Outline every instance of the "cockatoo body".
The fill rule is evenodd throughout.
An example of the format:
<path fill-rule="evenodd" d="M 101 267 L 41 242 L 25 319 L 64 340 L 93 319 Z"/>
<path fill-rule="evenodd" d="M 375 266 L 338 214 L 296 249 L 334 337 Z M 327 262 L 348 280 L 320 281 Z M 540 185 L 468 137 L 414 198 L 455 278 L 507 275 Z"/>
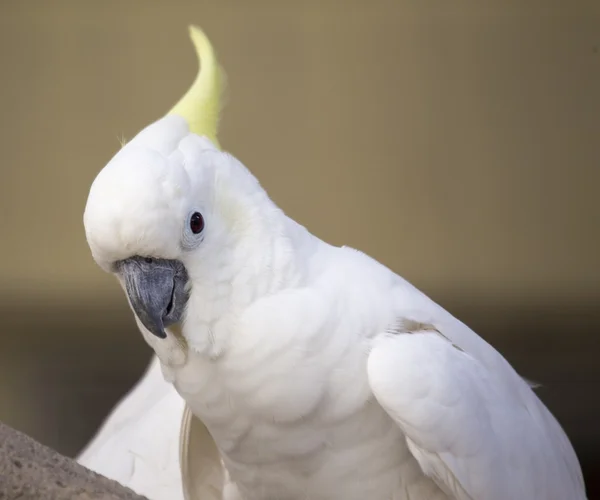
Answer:
<path fill-rule="evenodd" d="M 204 66 L 194 87 L 169 114 L 143 130 L 120 151 L 97 176 L 91 188 L 84 218 L 87 237 L 95 262 L 120 280 L 144 338 L 157 354 L 166 380 L 173 384 L 195 418 L 207 428 L 219 454 L 196 468 L 189 464 L 205 450 L 187 448 L 183 488 L 186 498 L 200 498 L 201 473 L 209 470 L 226 500 L 468 500 L 581 500 L 586 496 L 577 457 L 560 425 L 511 365 L 475 332 L 391 270 L 356 249 L 329 245 L 283 214 L 243 163 L 218 148 L 215 128 L 202 129 L 203 108 L 209 109 L 207 121 L 214 125 L 221 80 L 210 44 L 200 31 L 192 31 Z"/>

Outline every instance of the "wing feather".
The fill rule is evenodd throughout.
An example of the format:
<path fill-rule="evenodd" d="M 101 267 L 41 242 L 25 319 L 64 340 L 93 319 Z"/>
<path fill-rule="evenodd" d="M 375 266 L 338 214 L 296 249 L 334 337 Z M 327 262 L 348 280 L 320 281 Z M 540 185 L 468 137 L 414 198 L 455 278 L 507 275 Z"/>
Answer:
<path fill-rule="evenodd" d="M 123 398 L 109 415 L 92 440 L 77 457 L 77 461 L 88 468 L 114 480 L 153 500 L 183 500 L 183 496 L 179 458 L 179 434 L 185 404 L 172 385 L 165 381 L 162 375 L 158 358 L 154 355 L 147 370 L 140 380 Z"/>
<path fill-rule="evenodd" d="M 221 458 L 215 443 L 208 430 L 202 422 L 194 416 L 186 404 L 181 425 L 180 444 L 180 459 L 182 466 L 182 476 L 184 496 L 185 500 L 221 500 L 223 496 L 225 473 Z"/>
<path fill-rule="evenodd" d="M 581 500 L 586 498 L 580 468 L 575 454 L 561 427 L 528 385 L 491 346 L 477 342 L 471 344 L 476 355 L 469 352 L 468 332 L 456 333 L 456 329 L 465 328 L 463 324 L 443 316 L 436 322 L 434 316 L 413 313 L 401 320 L 388 331 L 375 339 L 368 361 L 369 382 L 378 401 L 405 433 L 408 446 L 425 474 L 432 478 L 444 492 L 457 500 L 503 500 L 508 499 Z"/>

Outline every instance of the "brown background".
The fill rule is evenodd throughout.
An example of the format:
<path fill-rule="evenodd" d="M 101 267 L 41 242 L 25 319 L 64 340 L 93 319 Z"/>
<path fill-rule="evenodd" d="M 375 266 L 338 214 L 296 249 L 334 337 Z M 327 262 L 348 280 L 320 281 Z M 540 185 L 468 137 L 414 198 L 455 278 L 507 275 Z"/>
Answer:
<path fill-rule="evenodd" d="M 331 243 L 352 245 L 367 252 L 415 283 L 498 347 L 523 374 L 544 384 L 539 394 L 564 425 L 582 460 L 592 498 L 600 498 L 593 475 L 600 472 L 600 383 L 599 352 L 600 242 L 598 196 L 600 160 L 600 1 L 391 2 L 385 1 L 119 2 L 0 1 L 0 318 L 0 419 L 67 454 L 76 454 L 114 403 L 138 377 L 151 354 L 137 332 L 118 285 L 94 265 L 85 241 L 81 217 L 91 181 L 119 147 L 118 137 L 130 138 L 142 127 L 161 116 L 187 88 L 196 73 L 196 61 L 186 32 L 189 22 L 202 26 L 211 38 L 229 75 L 229 96 L 221 133 L 222 144 L 253 170 L 274 199 L 288 214 Z"/>

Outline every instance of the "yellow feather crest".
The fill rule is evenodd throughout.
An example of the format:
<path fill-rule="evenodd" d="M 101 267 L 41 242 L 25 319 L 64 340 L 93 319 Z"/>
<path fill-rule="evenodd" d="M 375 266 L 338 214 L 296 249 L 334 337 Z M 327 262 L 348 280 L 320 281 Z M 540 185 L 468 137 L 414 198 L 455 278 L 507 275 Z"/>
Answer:
<path fill-rule="evenodd" d="M 195 80 L 187 92 L 171 110 L 168 114 L 173 114 L 183 117 L 187 122 L 192 132 L 198 135 L 207 137 L 214 143 L 216 147 L 220 148 L 217 138 L 217 133 L 226 78 L 225 73 L 218 63 L 214 50 L 207 36 L 198 27 L 191 25 L 189 29 L 190 37 L 195 48 L 199 63 L 199 69 Z"/>

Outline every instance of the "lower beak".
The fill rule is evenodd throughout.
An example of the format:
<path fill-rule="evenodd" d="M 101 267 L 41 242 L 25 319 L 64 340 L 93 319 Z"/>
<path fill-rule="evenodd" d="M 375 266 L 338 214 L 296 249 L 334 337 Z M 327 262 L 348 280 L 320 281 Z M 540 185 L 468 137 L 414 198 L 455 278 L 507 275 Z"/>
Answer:
<path fill-rule="evenodd" d="M 136 256 L 117 262 L 116 270 L 123 280 L 130 304 L 134 312 L 141 322 L 151 333 L 160 338 L 166 338 L 165 328 L 182 320 L 188 297 L 186 287 L 188 276 L 185 268 L 180 261 L 174 260 L 143 258 Z"/>

